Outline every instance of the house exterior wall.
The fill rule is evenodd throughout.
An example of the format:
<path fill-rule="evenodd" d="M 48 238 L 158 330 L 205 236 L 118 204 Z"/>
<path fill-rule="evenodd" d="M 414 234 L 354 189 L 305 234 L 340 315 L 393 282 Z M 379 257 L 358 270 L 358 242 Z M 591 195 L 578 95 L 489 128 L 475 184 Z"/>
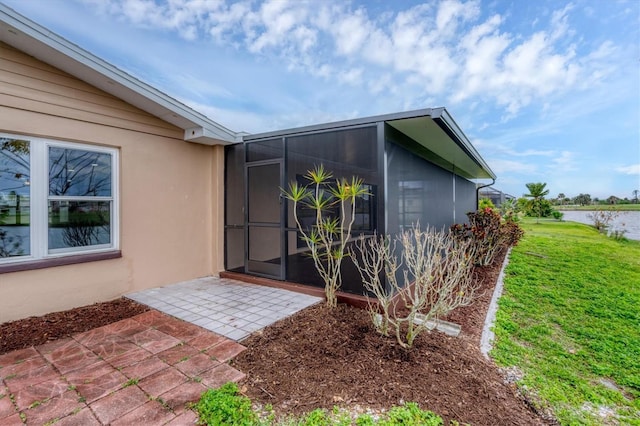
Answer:
<path fill-rule="evenodd" d="M 477 210 L 477 201 L 476 184 L 460 176 L 455 176 L 455 223 L 468 223 L 468 218 L 467 213 L 472 212 Z"/>
<path fill-rule="evenodd" d="M 182 130 L 0 42 L 0 132 L 118 148 L 120 164 L 120 258 L 47 268 L 0 274 L 0 323 L 33 315 L 38 315 L 116 298 L 126 293 L 217 273 L 223 268 L 223 180 L 224 152 L 222 147 L 193 144 L 184 141 Z"/>

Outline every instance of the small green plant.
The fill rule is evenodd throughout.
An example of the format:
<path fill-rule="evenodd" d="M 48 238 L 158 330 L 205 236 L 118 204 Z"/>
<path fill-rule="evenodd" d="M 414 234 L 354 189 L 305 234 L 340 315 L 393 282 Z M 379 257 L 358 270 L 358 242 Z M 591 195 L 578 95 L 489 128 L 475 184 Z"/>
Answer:
<path fill-rule="evenodd" d="M 42 400 L 37 400 L 31 403 L 28 407 L 30 409 L 32 409 L 41 405 L 49 401 L 52 398 L 46 398 Z"/>
<path fill-rule="evenodd" d="M 290 183 L 288 190 L 281 190 L 285 198 L 293 202 L 293 214 L 298 229 L 309 250 L 314 261 L 315 267 L 325 284 L 325 293 L 328 307 L 337 307 L 337 298 L 336 293 L 342 284 L 341 265 L 344 258 L 348 256 L 346 248 L 351 236 L 352 226 L 355 221 L 356 213 L 355 205 L 356 199 L 368 194 L 361 179 L 354 177 L 350 180 L 342 179 L 333 180 L 333 175 L 321 165 L 307 172 L 305 178 L 309 181 L 309 185 L 302 185 L 295 181 Z M 300 207 L 310 209 L 315 213 L 314 224 L 310 227 L 304 226 L 301 222 L 298 211 Z M 329 210 L 338 207 L 338 214 L 334 216 L 330 215 Z"/>
<path fill-rule="evenodd" d="M 561 212 L 556 210 L 553 210 L 552 213 L 553 218 L 557 220 L 562 220 L 564 213 Z"/>
<path fill-rule="evenodd" d="M 236 383 L 229 382 L 217 389 L 210 389 L 205 392 L 194 407 L 200 418 L 200 422 L 212 426 L 221 426 L 225 425 L 234 426 L 253 426 L 259 424 L 258 416 L 252 409 L 251 401 L 246 397 L 240 394 Z"/>
<path fill-rule="evenodd" d="M 520 208 L 517 202 L 517 200 L 513 199 L 507 199 L 499 206 L 499 211 L 502 217 L 506 221 L 519 222 L 521 213 Z"/>
<path fill-rule="evenodd" d="M 402 406 L 393 407 L 388 414 L 388 420 L 380 421 L 377 425 L 382 426 L 411 425 L 432 426 L 440 426 L 444 424 L 442 418 L 433 413 L 433 412 L 421 410 L 417 404 L 413 402 L 409 402 Z"/>
<path fill-rule="evenodd" d="M 335 407 L 330 411 L 323 409 L 316 409 L 300 417 L 292 416 L 275 423 L 268 423 L 279 426 L 350 426 L 354 424 L 357 426 L 440 426 L 444 424 L 442 418 L 430 411 L 421 410 L 417 404 L 412 402 L 409 402 L 401 406 L 394 406 L 386 413 L 380 414 L 377 420 L 369 414 L 362 414 L 353 419 L 348 411 L 339 407 Z M 451 425 L 457 424 L 452 421 Z"/>
<path fill-rule="evenodd" d="M 495 209 L 495 206 L 491 199 L 487 198 L 481 198 L 479 201 L 478 205 L 478 209 L 482 210 L 486 208 Z"/>
<path fill-rule="evenodd" d="M 121 387 L 125 388 L 133 385 L 137 385 L 139 381 L 139 379 L 137 378 L 132 378 L 125 382 L 124 385 Z"/>

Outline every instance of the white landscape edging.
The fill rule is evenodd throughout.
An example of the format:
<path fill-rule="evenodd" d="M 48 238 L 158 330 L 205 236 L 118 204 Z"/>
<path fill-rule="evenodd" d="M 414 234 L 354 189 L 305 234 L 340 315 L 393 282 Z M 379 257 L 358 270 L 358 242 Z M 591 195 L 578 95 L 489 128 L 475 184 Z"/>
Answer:
<path fill-rule="evenodd" d="M 453 337 L 457 337 L 460 333 L 461 329 L 461 326 L 452 322 L 436 319 L 438 320 L 428 319 L 426 322 L 426 327 L 429 331 L 436 330 Z M 425 322 L 425 315 L 421 314 L 417 314 L 413 322 L 417 325 L 420 325 Z M 378 326 L 382 324 L 382 320 L 383 318 L 381 314 L 375 314 L 374 319 L 374 325 Z"/>
<path fill-rule="evenodd" d="M 480 349 L 485 358 L 490 359 L 488 354 L 492 347 L 495 336 L 493 329 L 495 322 L 496 314 L 498 306 L 498 300 L 502 294 L 504 284 L 503 282 L 505 273 L 505 269 L 508 264 L 511 252 L 511 246 L 508 250 L 502 265 L 487 313 L 484 324 L 480 344 Z"/>

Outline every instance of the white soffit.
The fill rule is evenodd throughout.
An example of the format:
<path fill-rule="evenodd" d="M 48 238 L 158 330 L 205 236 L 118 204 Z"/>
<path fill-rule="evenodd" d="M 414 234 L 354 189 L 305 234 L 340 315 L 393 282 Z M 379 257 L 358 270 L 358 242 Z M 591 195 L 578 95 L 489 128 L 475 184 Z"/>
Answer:
<path fill-rule="evenodd" d="M 387 121 L 387 124 L 395 128 L 409 137 L 453 166 L 466 177 L 472 179 L 477 179 L 490 178 L 494 177 L 493 172 L 485 165 L 479 164 L 478 157 L 467 153 L 445 133 L 441 127 L 436 124 L 432 118 L 428 116 L 416 117 Z"/>
<path fill-rule="evenodd" d="M 0 2 L 0 41 L 5 43 L 100 89 L 184 130 L 184 140 L 209 145 L 238 143 L 242 139 L 238 134 L 211 120 L 205 116 L 153 87 L 141 81 L 21 15 Z"/>

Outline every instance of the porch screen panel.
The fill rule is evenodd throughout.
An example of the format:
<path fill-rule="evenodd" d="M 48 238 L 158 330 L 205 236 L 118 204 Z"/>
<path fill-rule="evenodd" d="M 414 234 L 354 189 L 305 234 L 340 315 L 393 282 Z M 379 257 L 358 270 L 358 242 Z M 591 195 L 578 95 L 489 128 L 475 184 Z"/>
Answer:
<path fill-rule="evenodd" d="M 477 209 L 476 200 L 476 184 L 460 176 L 456 176 L 456 186 L 455 191 L 456 195 L 455 206 L 455 223 L 467 223 L 468 221 L 467 213 Z"/>
<path fill-rule="evenodd" d="M 301 184 L 306 184 L 310 182 L 304 178 L 308 171 L 322 164 L 326 170 L 332 172 L 333 180 L 341 178 L 350 179 L 353 175 L 363 179 L 364 183 L 371 186 L 371 191 L 376 191 L 381 179 L 377 170 L 377 132 L 376 127 L 364 127 L 289 137 L 286 142 L 287 158 L 287 183 L 295 181 Z M 359 217 L 359 227 L 366 223 L 371 230 L 375 227 L 375 217 Z M 288 213 L 287 227 L 295 229 L 292 206 L 289 206 Z M 360 213 L 367 211 L 369 206 L 359 205 Z M 366 200 L 374 204 L 376 200 Z"/>
<path fill-rule="evenodd" d="M 233 225 L 244 226 L 244 147 L 242 143 L 225 147 L 225 225 L 229 226 Z"/>
<path fill-rule="evenodd" d="M 247 155 L 247 161 L 249 162 L 269 160 L 274 159 L 278 159 L 283 157 L 283 142 L 282 138 L 276 138 L 263 141 L 251 142 L 246 145 Z"/>
<path fill-rule="evenodd" d="M 386 145 L 387 155 L 387 216 L 388 232 L 393 235 L 409 228 L 418 222 L 423 229 L 428 225 L 439 229 L 448 228 L 453 222 L 453 174 L 427 161 L 394 143 L 387 141 Z"/>
<path fill-rule="evenodd" d="M 225 270 L 244 272 L 245 235 L 244 202 L 244 174 L 245 152 L 243 144 L 238 144 L 225 147 Z"/>
<path fill-rule="evenodd" d="M 244 272 L 244 256 L 245 236 L 245 232 L 243 228 L 239 228 L 227 227 L 225 230 L 225 269 L 231 271 Z"/>
<path fill-rule="evenodd" d="M 321 164 L 333 175 L 332 182 L 341 178 L 350 179 L 354 176 L 362 179 L 368 190 L 372 195 L 359 200 L 356 206 L 356 222 L 353 228 L 354 237 L 361 234 L 372 234 L 378 223 L 378 203 L 383 202 L 377 198 L 382 184 L 382 171 L 378 171 L 378 155 L 377 128 L 373 126 L 367 126 L 286 137 L 286 183 L 293 181 L 306 185 L 310 182 L 304 178 L 308 171 Z M 315 268 L 307 247 L 296 231 L 292 202 L 287 202 L 286 280 L 321 287 L 323 283 Z M 360 276 L 349 258 L 343 262 L 342 274 L 343 284 L 341 290 L 358 294 L 363 294 Z M 314 225 L 315 219 L 313 210 L 298 209 L 299 217 L 304 227 L 309 228 Z M 331 214 L 338 214 L 336 208 Z"/>

